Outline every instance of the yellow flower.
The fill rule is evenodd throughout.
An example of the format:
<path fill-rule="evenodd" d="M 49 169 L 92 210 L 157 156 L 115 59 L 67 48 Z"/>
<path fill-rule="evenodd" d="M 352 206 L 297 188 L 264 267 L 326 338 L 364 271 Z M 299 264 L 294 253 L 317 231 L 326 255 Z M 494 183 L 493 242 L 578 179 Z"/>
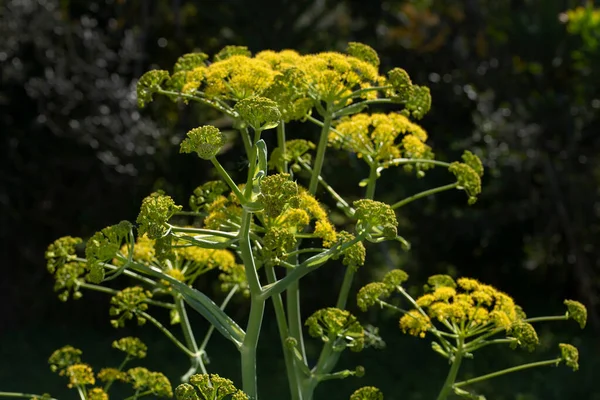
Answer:
<path fill-rule="evenodd" d="M 411 310 L 403 316 L 400 320 L 400 327 L 404 332 L 414 336 L 418 336 L 424 338 L 427 331 L 433 327 L 429 318 L 425 316 L 416 310 Z"/>

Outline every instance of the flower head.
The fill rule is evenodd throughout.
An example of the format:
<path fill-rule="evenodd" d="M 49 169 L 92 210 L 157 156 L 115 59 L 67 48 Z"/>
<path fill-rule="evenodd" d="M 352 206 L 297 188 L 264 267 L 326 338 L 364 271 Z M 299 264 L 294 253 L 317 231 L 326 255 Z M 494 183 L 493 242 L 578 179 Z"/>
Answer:
<path fill-rule="evenodd" d="M 405 104 L 405 111 L 415 118 L 418 119 L 422 119 L 425 115 L 430 110 L 432 101 L 430 91 L 428 87 L 423 86 L 413 85 L 408 99 Z"/>
<path fill-rule="evenodd" d="M 305 324 L 309 329 L 309 333 L 312 337 L 319 338 L 326 343 L 334 339 L 334 348 L 342 349 L 347 347 L 354 351 L 362 351 L 365 342 L 364 333 L 364 329 L 355 317 L 347 311 L 336 308 L 325 308 L 315 312 L 306 320 Z"/>
<path fill-rule="evenodd" d="M 265 215 L 269 218 L 275 218 L 279 216 L 286 207 L 298 208 L 300 199 L 298 186 L 294 181 L 290 180 L 290 174 L 281 174 L 269 175 L 262 179 L 261 184 L 261 201 L 263 202 Z"/>
<path fill-rule="evenodd" d="M 561 351 L 561 361 L 564 361 L 567 366 L 573 369 L 573 371 L 578 371 L 579 367 L 578 363 L 579 355 L 577 348 L 569 344 L 559 343 L 559 347 Z"/>
<path fill-rule="evenodd" d="M 171 385 L 167 377 L 163 374 L 159 372 L 152 372 L 142 367 L 136 367 L 128 370 L 127 373 L 129 379 L 128 380 L 136 390 L 145 391 L 160 397 L 166 397 L 171 398 L 173 394 Z"/>
<path fill-rule="evenodd" d="M 392 97 L 399 102 L 406 102 L 410 98 L 412 91 L 413 86 L 409 75 L 404 69 L 400 68 L 394 68 L 388 72 L 388 82 L 392 85 L 393 89 Z"/>
<path fill-rule="evenodd" d="M 183 140 L 180 146 L 180 153 L 189 153 L 196 152 L 200 158 L 208 160 L 216 156 L 224 145 L 225 145 L 226 141 L 225 135 L 217 128 L 210 125 L 200 127 L 190 130 L 187 134 L 187 138 Z"/>
<path fill-rule="evenodd" d="M 366 386 L 361 388 L 357 390 L 351 395 L 350 400 L 383 400 L 384 396 L 378 388 L 370 386 Z"/>
<path fill-rule="evenodd" d="M 94 374 L 92 369 L 89 365 L 85 364 L 77 363 L 79 364 L 74 364 L 66 368 L 65 375 L 69 378 L 69 382 L 68 386 L 69 388 L 95 384 L 95 379 Z"/>
<path fill-rule="evenodd" d="M 67 301 L 71 295 L 75 299 L 82 297 L 82 293 L 79 290 L 80 283 L 85 281 L 85 275 L 87 271 L 86 263 L 78 262 L 69 262 L 62 265 L 57 268 L 54 275 L 55 282 L 54 287 L 54 292 L 60 292 L 57 297 L 62 301 Z"/>
<path fill-rule="evenodd" d="M 252 53 L 248 49 L 246 46 L 227 45 L 214 56 L 214 62 L 222 61 L 234 56 L 240 56 L 251 57 Z"/>
<path fill-rule="evenodd" d="M 407 333 L 413 336 L 418 336 L 424 338 L 427 331 L 433 327 L 430 320 L 428 316 L 422 314 L 416 310 L 411 310 L 400 318 L 400 327 L 404 333 Z"/>
<path fill-rule="evenodd" d="M 567 318 L 572 319 L 578 323 L 582 329 L 585 327 L 587 319 L 587 310 L 585 306 L 581 303 L 577 301 L 571 300 L 565 300 L 564 303 L 567 307 Z"/>
<path fill-rule="evenodd" d="M 77 237 L 66 236 L 58 239 L 48 246 L 48 248 L 45 253 L 45 257 L 47 261 L 47 268 L 50 273 L 54 273 L 57 268 L 76 258 L 76 246 L 82 242 L 82 239 Z"/>
<path fill-rule="evenodd" d="M 531 324 L 525 322 L 519 321 L 512 324 L 507 331 L 508 335 L 517 339 L 517 341 L 513 347 L 517 346 L 524 348 L 529 351 L 533 351 L 539 343 L 538 336 L 534 328 Z"/>
<path fill-rule="evenodd" d="M 141 209 L 136 221 L 139 225 L 138 231 L 140 235 L 147 234 L 150 239 L 158 239 L 167 233 L 168 229 L 166 223 L 177 211 L 181 210 L 182 206 L 177 206 L 171 197 L 163 194 L 164 193 L 159 191 L 153 193 L 145 198 L 142 202 Z"/>
<path fill-rule="evenodd" d="M 375 67 L 379 67 L 380 61 L 379 57 L 377 53 L 374 49 L 369 46 L 362 43 L 356 42 L 348 42 L 347 52 L 348 54 L 360 60 L 371 64 Z"/>
<path fill-rule="evenodd" d="M 398 223 L 394 211 L 388 204 L 368 199 L 363 199 L 354 202 L 354 206 L 356 210 L 354 215 L 357 219 L 359 224 L 362 229 L 368 229 L 372 236 L 381 236 L 392 239 L 397 237 L 397 227 Z"/>
<path fill-rule="evenodd" d="M 242 119 L 256 131 L 270 129 L 276 127 L 279 123 L 282 117 L 276 102 L 268 98 L 262 97 L 248 97 L 237 102 L 234 108 L 238 113 Z"/>
<path fill-rule="evenodd" d="M 148 103 L 152 101 L 154 93 L 155 93 L 161 88 L 161 84 L 169 78 L 169 72 L 162 70 L 154 70 L 146 72 L 138 81 L 137 86 L 137 96 L 138 106 L 141 108 L 145 107 Z"/>
<path fill-rule="evenodd" d="M 342 261 L 343 265 L 353 268 L 357 268 L 364 265 L 366 257 L 366 250 L 364 244 L 361 242 L 356 242 L 342 252 L 343 256 Z M 337 242 L 342 245 L 349 242 L 353 241 L 355 238 L 355 236 L 348 232 L 344 231 L 340 231 L 336 236 Z M 336 259 L 339 257 L 335 257 L 332 259 Z"/>
<path fill-rule="evenodd" d="M 237 389 L 231 380 L 223 378 L 216 374 L 197 374 L 191 376 L 189 382 L 178 386 L 175 392 L 177 400 L 220 400 L 224 399 L 241 400 L 248 400 L 248 396 L 243 392 Z"/>
<path fill-rule="evenodd" d="M 477 199 L 477 195 L 481 194 L 481 178 L 477 171 L 475 170 L 469 165 L 465 163 L 453 162 L 448 169 L 452 173 L 456 176 L 458 185 L 457 188 L 465 191 L 469 198 L 468 202 L 471 205 L 475 203 Z"/>
<path fill-rule="evenodd" d="M 145 358 L 147 353 L 147 347 L 139 338 L 133 337 L 125 337 L 120 339 L 113 342 L 112 347 L 124 352 L 130 357 L 137 358 Z"/>
<path fill-rule="evenodd" d="M 101 388 L 97 387 L 96 387 L 91 389 L 87 392 L 88 398 L 87 396 L 88 400 L 109 400 L 108 394 Z"/>
<path fill-rule="evenodd" d="M 408 280 L 409 276 L 406 272 L 400 269 L 393 269 L 385 274 L 382 280 L 384 284 L 394 287 L 399 286 L 403 283 Z"/>
<path fill-rule="evenodd" d="M 111 302 L 110 315 L 114 317 L 119 315 L 119 318 L 115 320 L 111 320 L 112 327 L 124 327 L 125 320 L 129 320 L 136 316 L 139 325 L 143 325 L 147 320 L 141 314 L 149 308 L 146 301 L 151 298 L 152 294 L 141 287 L 136 286 L 126 288 L 120 291 L 111 298 Z"/>
<path fill-rule="evenodd" d="M 376 304 L 379 299 L 389 297 L 392 291 L 392 287 L 391 286 L 381 282 L 373 282 L 366 285 L 360 289 L 357 295 L 357 305 L 362 311 L 366 311 L 370 307 Z"/>
<path fill-rule="evenodd" d="M 48 361 L 52 372 L 59 372 L 59 375 L 64 375 L 66 368 L 72 365 L 80 363 L 81 359 L 82 351 L 69 345 L 67 345 L 53 352 Z"/>
<path fill-rule="evenodd" d="M 201 66 L 205 66 L 205 61 L 210 57 L 206 54 L 201 52 L 197 52 L 195 53 L 190 53 L 180 56 L 174 66 L 173 71 L 174 73 L 191 71 Z"/>

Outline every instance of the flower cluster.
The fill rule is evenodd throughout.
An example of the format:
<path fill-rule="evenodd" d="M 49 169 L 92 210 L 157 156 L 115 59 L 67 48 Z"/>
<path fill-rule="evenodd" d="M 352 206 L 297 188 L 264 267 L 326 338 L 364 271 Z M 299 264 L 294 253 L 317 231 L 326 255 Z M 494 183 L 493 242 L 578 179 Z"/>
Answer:
<path fill-rule="evenodd" d="M 167 222 L 177 211 L 181 210 L 182 206 L 177 206 L 171 197 L 163 194 L 162 192 L 154 192 L 142 201 L 141 209 L 135 223 L 139 224 L 138 231 L 140 235 L 147 234 L 150 239 L 157 239 L 165 235 L 168 231 Z"/>
<path fill-rule="evenodd" d="M 203 98 L 209 103 L 235 117 L 239 117 L 253 127 L 261 130 L 276 125 L 280 120 L 287 121 L 304 119 L 314 107 L 320 108 L 324 102 L 337 111 L 358 101 L 387 97 L 405 106 L 404 114 L 420 119 L 430 109 L 431 97 L 427 88 L 413 85 L 405 70 L 398 69 L 391 70 L 387 77 L 379 74 L 379 58 L 375 50 L 365 44 L 350 42 L 346 54 L 334 52 L 302 55 L 293 50 L 273 51 L 269 50 L 260 52 L 253 56 L 247 48 L 240 46 L 227 46 L 215 55 L 211 63 L 205 53 L 193 53 L 182 56 L 175 65 L 171 76 L 165 71 L 151 71 L 142 76 L 138 84 L 138 100 L 141 106 L 146 105 L 159 90 L 173 99 L 181 98 L 187 102 L 191 96 Z M 258 102 L 267 105 L 263 99 L 271 101 L 268 122 L 260 123 L 246 113 L 255 114 L 256 110 L 248 109 L 242 102 L 254 98 L 263 98 Z M 235 103 L 242 103 L 242 107 L 231 110 Z"/>
<path fill-rule="evenodd" d="M 71 346 L 64 346 L 51 354 L 48 361 L 53 372 L 58 372 L 60 376 L 66 376 L 69 380 L 68 387 L 71 388 L 75 387 L 80 388 L 95 384 L 96 380 L 92 368 L 88 365 L 81 362 L 82 351 Z M 93 400 L 108 400 L 108 396 L 102 388 L 92 388 L 88 390 L 88 399 Z M 43 396 L 40 400 L 51 397 L 48 396 Z"/>
<path fill-rule="evenodd" d="M 56 240 L 51 244 L 50 244 L 45 253 L 45 257 L 47 261 L 47 268 L 50 273 L 55 273 L 56 269 L 59 268 L 67 262 L 74 260 L 76 257 L 76 246 L 82 242 L 82 239 L 77 237 L 66 236 Z"/>
<path fill-rule="evenodd" d="M 172 387 L 167 377 L 163 374 L 159 372 L 153 372 L 141 367 L 130 368 L 127 372 L 128 380 L 136 391 L 144 392 L 161 397 L 171 398 L 173 395 Z"/>
<path fill-rule="evenodd" d="M 355 212 L 354 216 L 357 220 L 357 230 L 360 231 L 364 230 L 368 232 L 370 238 L 375 239 L 382 237 L 388 239 L 395 239 L 397 236 L 397 226 L 398 224 L 395 213 L 389 205 L 384 203 L 368 199 L 354 201 Z"/>
<path fill-rule="evenodd" d="M 220 400 L 224 399 L 239 400 L 249 400 L 248 396 L 243 392 L 235 387 L 231 380 L 223 378 L 216 374 L 198 374 L 190 376 L 189 383 L 180 384 L 175 391 L 177 400 Z"/>
<path fill-rule="evenodd" d="M 329 145 L 333 147 L 356 153 L 358 157 L 363 158 L 370 164 L 386 167 L 385 163 L 397 158 L 426 159 L 434 158 L 430 147 L 425 144 L 428 135 L 423 128 L 412 122 L 405 115 L 394 113 L 387 114 L 375 113 L 373 114 L 358 114 L 342 119 L 329 134 Z"/>
<path fill-rule="evenodd" d="M 456 176 L 458 186 L 457 188 L 465 191 L 469 198 L 468 202 L 470 205 L 475 203 L 477 199 L 477 195 L 481 194 L 481 178 L 484 172 L 483 166 L 480 159 L 476 155 L 466 150 L 462 157 L 464 162 L 454 162 L 449 166 L 448 170 Z"/>
<path fill-rule="evenodd" d="M 113 342 L 112 347 L 126 353 L 128 357 L 137 358 L 145 358 L 147 353 L 147 346 L 139 339 L 135 337 L 125 337 L 120 339 Z"/>
<path fill-rule="evenodd" d="M 126 288 L 120 291 L 111 298 L 111 307 L 109 311 L 111 316 L 120 318 L 111 320 L 111 325 L 116 328 L 119 327 L 124 327 L 125 321 L 130 320 L 135 316 L 139 325 L 143 325 L 146 321 L 145 317 L 140 314 L 144 313 L 148 308 L 148 304 L 145 302 L 152 297 L 152 294 L 148 291 L 138 286 Z"/>
<path fill-rule="evenodd" d="M 196 152 L 200 158 L 207 160 L 215 157 L 226 143 L 225 135 L 217 128 L 210 125 L 200 127 L 190 130 L 187 134 L 187 138 L 183 140 L 180 146 L 180 153 L 191 153 Z"/>
<path fill-rule="evenodd" d="M 399 286 L 408 279 L 408 274 L 404 271 L 397 268 L 386 273 L 380 282 L 371 282 L 360 289 L 357 295 L 357 305 L 362 311 L 366 311 L 370 307 L 376 304 L 378 304 L 381 299 L 389 297 L 393 293 L 397 286 Z"/>
<path fill-rule="evenodd" d="M 305 323 L 309 330 L 309 333 L 312 337 L 319 338 L 324 342 L 334 341 L 333 346 L 334 350 L 340 351 L 344 348 L 350 348 L 350 350 L 357 352 L 363 350 L 365 343 L 365 337 L 363 328 L 356 318 L 350 312 L 336 308 L 326 308 L 317 311 L 308 318 Z"/>

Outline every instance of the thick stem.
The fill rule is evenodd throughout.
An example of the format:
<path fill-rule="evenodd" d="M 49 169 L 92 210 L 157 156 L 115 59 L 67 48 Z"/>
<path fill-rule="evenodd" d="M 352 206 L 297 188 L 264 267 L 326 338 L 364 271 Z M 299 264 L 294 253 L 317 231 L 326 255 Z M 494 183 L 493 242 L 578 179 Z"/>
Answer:
<path fill-rule="evenodd" d="M 290 391 L 292 400 L 301 400 L 302 397 L 298 383 L 297 374 L 297 369 L 294 364 L 296 362 L 290 350 L 286 344 L 286 340 L 289 336 L 289 332 L 287 324 L 286 317 L 281 295 L 277 294 L 272 297 L 273 305 L 276 317 L 284 358 Z M 273 266 L 267 265 L 266 264 L 265 269 L 267 277 L 269 283 L 273 283 L 277 280 Z"/>
<path fill-rule="evenodd" d="M 406 198 L 392 205 L 392 209 L 399 208 L 411 202 L 427 196 L 435 194 L 444 191 L 454 189 L 458 186 L 458 182 L 450 184 L 431 189 L 418 193 L 412 196 Z"/>
<path fill-rule="evenodd" d="M 256 296 L 252 296 L 251 300 L 250 313 L 244 341 L 240 347 L 243 391 L 253 400 L 258 400 L 258 395 L 256 365 L 256 354 L 263 316 L 265 301 Z"/>
<path fill-rule="evenodd" d="M 562 360 L 558 358 L 556 359 L 536 362 L 525 364 L 518 366 L 509 368 L 492 373 L 484 375 L 463 381 L 455 383 L 453 387 L 459 387 L 474 383 L 479 382 L 506 374 L 523 370 L 536 367 L 556 365 Z"/>
<path fill-rule="evenodd" d="M 329 109 L 327 114 L 324 118 L 316 155 L 313 171 L 310 182 L 309 187 L 309 192 L 314 195 L 316 191 L 318 183 L 318 179 L 321 173 L 328 141 L 329 131 L 331 126 L 332 118 L 331 111 L 330 113 Z M 328 104 L 327 109 L 331 108 Z"/>
<path fill-rule="evenodd" d="M 366 193 L 366 199 L 374 199 L 376 183 L 378 177 L 377 174 L 377 169 L 378 167 L 376 162 L 372 161 L 370 164 L 370 172 L 368 180 L 367 188 Z"/>
<path fill-rule="evenodd" d="M 443 387 L 438 396 L 436 400 L 445 400 L 451 392 L 459 370 L 463 355 L 463 339 L 459 337 L 457 340 L 457 347 L 451 367 Z"/>
<path fill-rule="evenodd" d="M 286 150 L 286 141 L 285 126 L 285 122 L 281 121 L 277 127 L 277 141 L 279 149 L 283 157 L 283 171 L 281 172 L 287 173 L 288 171 L 288 162 L 285 156 Z"/>
<path fill-rule="evenodd" d="M 242 375 L 243 389 L 250 398 L 256 400 L 258 397 L 256 367 L 256 351 L 260 334 L 261 326 L 263 317 L 265 300 L 262 296 L 262 288 L 259 279 L 252 251 L 249 232 L 253 214 L 244 208 L 241 221 L 239 242 L 240 254 L 244 264 L 246 276 L 251 295 L 251 301 L 250 312 L 245 337 L 240 347 Z"/>

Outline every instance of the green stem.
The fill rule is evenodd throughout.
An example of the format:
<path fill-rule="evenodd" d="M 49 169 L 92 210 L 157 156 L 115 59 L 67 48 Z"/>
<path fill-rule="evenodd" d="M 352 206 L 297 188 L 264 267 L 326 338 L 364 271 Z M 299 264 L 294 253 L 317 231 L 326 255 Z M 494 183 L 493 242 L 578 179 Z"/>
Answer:
<path fill-rule="evenodd" d="M 377 178 L 378 178 L 377 170 L 378 166 L 376 162 L 372 161 L 370 164 L 370 170 L 366 192 L 366 199 L 368 199 L 373 200 L 374 198 Z"/>
<path fill-rule="evenodd" d="M 468 352 L 472 352 L 481 348 L 485 347 L 489 345 L 498 344 L 508 344 L 516 342 L 518 340 L 515 338 L 508 338 L 504 339 L 495 339 L 478 343 L 474 345 L 470 345 L 473 343 L 469 343 L 463 348 Z"/>
<path fill-rule="evenodd" d="M 454 189 L 458 186 L 457 182 L 450 184 L 431 189 L 418 193 L 412 196 L 406 198 L 392 205 L 392 209 L 396 209 L 401 207 L 411 202 L 427 196 L 435 194 L 444 191 Z"/>
<path fill-rule="evenodd" d="M 251 295 L 250 313 L 245 336 L 241 346 L 240 347 L 243 390 L 250 398 L 254 400 L 258 398 L 256 366 L 256 353 L 262 322 L 264 310 L 265 300 L 262 296 L 263 292 L 259 279 L 252 251 L 249 232 L 252 219 L 252 214 L 249 210 L 244 209 L 242 214 L 239 241 L 240 254 L 244 264 L 246 276 Z"/>
<path fill-rule="evenodd" d="M 285 174 L 288 170 L 288 162 L 285 156 L 286 152 L 286 138 L 285 127 L 285 123 L 282 119 L 277 127 L 277 141 L 279 149 L 283 157 L 283 171 Z"/>
<path fill-rule="evenodd" d="M 243 143 L 247 158 L 250 159 L 250 155 L 253 149 L 251 144 L 250 139 L 248 128 L 243 128 L 239 130 L 242 138 Z"/>
<path fill-rule="evenodd" d="M 85 390 L 82 386 L 78 385 L 77 384 L 76 388 L 81 400 L 86 400 L 86 395 Z"/>
<path fill-rule="evenodd" d="M 36 397 L 42 399 L 42 395 L 25 393 L 15 392 L 0 392 L 0 397 L 17 398 L 22 398 L 31 399 Z M 46 399 L 50 400 L 58 400 L 58 399 L 51 397 Z"/>
<path fill-rule="evenodd" d="M 344 310 L 346 307 L 347 301 L 350 291 L 353 280 L 356 270 L 353 266 L 348 266 L 346 269 L 343 282 L 340 290 L 336 304 L 336 308 Z"/>
<path fill-rule="evenodd" d="M 234 193 L 240 202 L 240 203 L 244 204 L 245 200 L 244 196 L 236 184 L 232 179 L 228 173 L 222 166 L 214 156 L 210 160 L 217 171 L 227 184 Z"/>
<path fill-rule="evenodd" d="M 185 303 L 180 294 L 174 296 L 176 308 L 180 318 L 180 322 L 187 348 L 193 352 L 194 356 L 190 357 L 191 364 L 190 368 L 181 378 L 181 382 L 186 382 L 200 367 L 203 372 L 206 370 L 203 364 L 201 351 L 200 353 L 187 313 L 185 306 Z"/>
<path fill-rule="evenodd" d="M 536 362 L 525 364 L 518 366 L 509 368 L 492 373 L 458 382 L 454 384 L 454 387 L 459 387 L 474 383 L 479 382 L 506 374 L 523 370 L 531 368 L 545 366 L 556 365 L 562 360 L 559 358 L 556 359 Z"/>
<path fill-rule="evenodd" d="M 343 244 L 336 249 L 330 249 L 316 256 L 318 257 L 330 252 L 331 256 L 317 262 L 311 261 L 312 257 L 302 263 L 289 272 L 284 278 L 279 280 L 273 284 L 268 285 L 263 291 L 261 297 L 265 299 L 276 294 L 280 293 L 288 288 L 293 283 L 297 281 L 302 277 L 319 267 L 335 254 L 339 254 L 356 243 L 364 239 L 364 234 L 360 234 L 352 240 Z"/>
<path fill-rule="evenodd" d="M 328 113 L 326 115 L 323 122 L 320 136 L 312 175 L 310 181 L 309 187 L 309 191 L 313 196 L 316 192 L 318 182 L 318 178 L 321 174 L 323 164 L 328 141 L 329 131 L 331 126 L 332 118 L 331 112 L 329 110 L 330 106 L 328 103 L 327 108 Z"/>
<path fill-rule="evenodd" d="M 463 355 L 463 338 L 459 337 L 457 340 L 457 349 L 454 355 L 450 369 L 443 387 L 438 395 L 437 400 L 445 400 L 450 393 L 452 389 L 458 373 L 462 359 Z"/>
<path fill-rule="evenodd" d="M 300 389 L 298 384 L 297 369 L 294 362 L 304 362 L 299 360 L 295 360 L 290 350 L 286 344 L 286 340 L 289 336 L 289 332 L 287 324 L 286 317 L 281 295 L 277 294 L 272 297 L 273 305 L 276 317 L 284 358 L 290 391 L 293 400 L 300 400 L 301 396 Z M 265 265 L 265 270 L 268 282 L 273 284 L 277 280 L 273 266 L 269 265 Z"/>
<path fill-rule="evenodd" d="M 145 318 L 153 324 L 166 336 L 181 350 L 189 357 L 191 358 L 195 356 L 195 353 L 191 351 L 180 341 L 166 328 L 157 320 L 146 312 L 140 312 L 140 315 Z"/>
<path fill-rule="evenodd" d="M 232 239 L 236 239 L 238 235 L 236 233 L 220 231 L 221 230 L 214 230 L 201 228 L 181 227 L 168 224 L 169 228 L 172 232 L 189 233 L 197 234 L 201 235 L 220 236 L 226 238 Z"/>
<path fill-rule="evenodd" d="M 365 93 L 367 93 L 373 91 L 381 91 L 393 88 L 393 86 L 391 85 L 386 85 L 384 86 L 377 86 L 364 88 L 357 90 L 353 92 L 349 95 L 345 97 L 340 100 L 340 103 L 345 103 L 345 101 L 358 97 Z"/>
<path fill-rule="evenodd" d="M 557 321 L 562 321 L 570 319 L 566 316 L 564 315 L 562 316 L 551 316 L 537 317 L 524 319 L 523 322 L 534 323 L 538 322 Z"/>
<path fill-rule="evenodd" d="M 258 344 L 263 317 L 265 301 L 255 295 L 251 297 L 250 312 L 244 341 L 240 347 L 242 376 L 243 391 L 253 400 L 258 400 L 258 395 L 256 365 L 256 352 Z"/>
<path fill-rule="evenodd" d="M 452 164 L 436 160 L 428 159 L 414 159 L 402 158 L 398 158 L 387 162 L 383 163 L 382 167 L 395 166 L 409 164 L 416 164 L 418 163 L 427 164 L 442 166 L 447 168 Z"/>
<path fill-rule="evenodd" d="M 138 280 L 147 284 L 153 287 L 157 286 L 156 282 L 144 276 L 138 274 L 132 271 L 126 269 L 123 273 L 125 275 Z M 111 264 L 105 263 L 104 262 L 104 267 L 113 270 L 118 270 L 120 267 L 115 266 Z M 87 259 L 78 257 L 73 260 L 84 263 L 87 263 Z"/>

